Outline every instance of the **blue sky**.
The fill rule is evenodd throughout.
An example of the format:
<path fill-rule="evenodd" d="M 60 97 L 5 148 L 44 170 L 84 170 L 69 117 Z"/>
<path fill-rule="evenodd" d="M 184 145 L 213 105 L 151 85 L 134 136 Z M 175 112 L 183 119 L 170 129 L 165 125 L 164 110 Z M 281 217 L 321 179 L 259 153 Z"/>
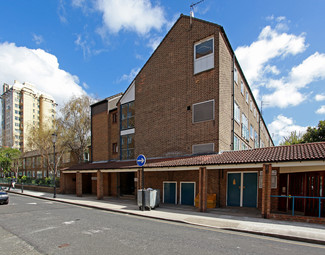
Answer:
<path fill-rule="evenodd" d="M 101 99 L 120 92 L 124 92 L 138 71 L 145 63 L 181 13 L 189 15 L 190 5 L 198 1 L 118 0 L 0 0 L 0 83 L 13 84 L 14 80 L 33 83 L 40 90 L 51 94 L 61 106 L 72 95 L 79 95 L 83 93 Z M 265 1 L 255 0 L 205 0 L 194 7 L 194 16 L 223 26 L 258 103 L 263 102 L 263 116 L 276 144 L 285 136 L 289 135 L 291 131 L 303 132 L 308 126 L 316 126 L 320 120 L 325 120 L 325 35 L 323 27 L 325 23 L 325 1 L 321 0 L 304 1 L 282 0 Z"/>

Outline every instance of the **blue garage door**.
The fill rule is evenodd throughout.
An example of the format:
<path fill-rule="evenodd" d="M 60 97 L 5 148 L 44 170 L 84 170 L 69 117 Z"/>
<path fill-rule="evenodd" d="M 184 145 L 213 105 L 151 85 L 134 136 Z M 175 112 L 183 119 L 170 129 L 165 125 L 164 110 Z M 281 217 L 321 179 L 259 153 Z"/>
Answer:
<path fill-rule="evenodd" d="M 176 204 L 176 183 L 174 182 L 164 182 L 164 203 Z"/>
<path fill-rule="evenodd" d="M 228 176 L 228 186 L 227 201 L 227 205 L 230 206 L 240 206 L 240 194 L 241 192 L 240 188 L 241 182 L 241 173 L 229 173 Z"/>
<path fill-rule="evenodd" d="M 181 204 L 186 205 L 194 205 L 195 191 L 195 183 L 181 183 Z"/>
<path fill-rule="evenodd" d="M 257 173 L 244 173 L 243 178 L 243 206 L 246 207 L 257 207 Z"/>

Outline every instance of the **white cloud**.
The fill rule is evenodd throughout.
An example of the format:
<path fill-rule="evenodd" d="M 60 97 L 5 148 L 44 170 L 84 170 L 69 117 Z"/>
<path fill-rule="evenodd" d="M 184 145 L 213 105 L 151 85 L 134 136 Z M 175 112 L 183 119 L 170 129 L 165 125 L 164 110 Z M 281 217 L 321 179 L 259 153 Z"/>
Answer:
<path fill-rule="evenodd" d="M 87 88 L 88 90 L 89 86 L 87 83 L 83 82 L 82 85 L 86 90 Z"/>
<path fill-rule="evenodd" d="M 86 37 L 85 39 L 81 36 L 83 35 L 78 34 L 77 37 L 77 38 L 74 42 L 77 46 L 78 47 L 82 49 L 84 58 L 86 58 L 86 57 L 91 55 L 91 50 Z"/>
<path fill-rule="evenodd" d="M 318 94 L 315 96 L 315 100 L 318 101 L 324 101 L 325 99 L 325 94 Z"/>
<path fill-rule="evenodd" d="M 325 105 L 323 105 L 315 112 L 318 114 L 325 114 Z"/>
<path fill-rule="evenodd" d="M 127 74 L 122 75 L 122 76 L 118 81 L 118 82 L 125 81 L 131 82 L 133 80 L 140 70 L 140 68 L 134 68 L 129 72 L 131 73 Z"/>
<path fill-rule="evenodd" d="M 298 126 L 300 125 L 295 125 L 293 119 L 291 118 L 286 117 L 282 115 L 278 115 L 271 124 L 268 125 L 268 128 L 273 140 L 276 145 L 280 143 L 284 136 L 285 137 L 290 136 L 291 132 L 295 131 L 302 134 L 306 132 L 307 128 L 308 127 Z"/>
<path fill-rule="evenodd" d="M 161 36 L 157 36 L 159 37 L 153 37 L 149 39 L 149 43 L 146 45 L 148 46 L 154 51 L 158 46 L 162 40 L 164 38 Z"/>
<path fill-rule="evenodd" d="M 130 31 L 134 31 L 138 33 L 143 35 L 148 33 L 152 29 L 160 30 L 161 28 L 166 22 L 164 11 L 162 7 L 158 5 L 154 6 L 152 5 L 150 0 L 126 0 L 122 1 L 118 0 L 96 0 L 96 7 L 99 11 L 103 13 L 103 22 L 105 30 L 107 30 L 112 33 L 117 33 L 122 30 Z"/>
<path fill-rule="evenodd" d="M 44 40 L 42 36 L 40 35 L 33 34 L 33 41 L 38 45 L 44 42 Z"/>
<path fill-rule="evenodd" d="M 257 41 L 253 42 L 251 45 L 238 47 L 235 52 L 238 59 L 242 67 L 246 77 L 250 84 L 254 86 L 259 81 L 263 79 L 264 73 L 270 71 L 268 62 L 278 57 L 285 57 L 289 55 L 295 55 L 302 52 L 306 49 L 305 40 L 305 36 L 306 35 L 302 34 L 298 36 L 291 34 L 283 33 L 279 33 L 278 29 L 273 29 L 269 26 L 266 26 L 261 32 L 259 36 Z"/>
<path fill-rule="evenodd" d="M 38 90 L 39 90 L 54 97 L 59 106 L 69 99 L 73 95 L 78 96 L 85 93 L 79 84 L 79 78 L 64 70 L 60 69 L 57 57 L 41 49 L 31 49 L 24 47 L 18 47 L 13 43 L 3 42 L 5 43 L 0 43 L 0 82 L 1 84 L 5 83 L 12 84 L 15 79 L 21 82 L 28 82 L 34 84 Z"/>
<path fill-rule="evenodd" d="M 68 21 L 66 17 L 67 16 L 65 8 L 65 4 L 64 0 L 60 0 L 58 6 L 58 14 L 59 18 L 62 23 L 67 23 Z"/>
<path fill-rule="evenodd" d="M 273 102 L 268 106 L 273 107 L 278 106 L 276 107 L 284 108 L 290 106 L 295 106 L 299 104 L 305 100 L 308 97 L 299 91 L 299 90 L 306 87 L 308 85 L 313 82 L 321 79 L 325 79 L 325 54 L 321 54 L 317 52 L 303 61 L 301 64 L 292 68 L 288 76 L 277 80 L 270 79 L 267 86 L 270 89 L 276 90 L 271 94 L 263 96 L 263 101 Z M 320 95 L 317 97 L 320 98 Z"/>

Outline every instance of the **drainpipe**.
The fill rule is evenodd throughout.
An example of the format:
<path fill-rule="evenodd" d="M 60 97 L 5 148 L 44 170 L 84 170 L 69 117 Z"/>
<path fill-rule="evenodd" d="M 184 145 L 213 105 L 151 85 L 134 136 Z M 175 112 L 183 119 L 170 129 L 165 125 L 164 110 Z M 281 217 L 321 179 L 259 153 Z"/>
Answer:
<path fill-rule="evenodd" d="M 235 115 L 234 110 L 234 70 L 235 60 L 235 56 L 233 53 L 232 73 L 232 79 L 231 77 L 232 86 L 232 122 L 231 139 L 231 150 L 234 150 L 234 113 Z"/>

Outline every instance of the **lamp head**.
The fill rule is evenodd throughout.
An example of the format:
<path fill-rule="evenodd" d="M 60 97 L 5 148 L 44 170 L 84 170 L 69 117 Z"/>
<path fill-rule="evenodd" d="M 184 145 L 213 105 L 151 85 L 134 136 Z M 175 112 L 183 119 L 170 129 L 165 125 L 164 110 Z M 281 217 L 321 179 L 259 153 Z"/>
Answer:
<path fill-rule="evenodd" d="M 57 139 L 57 135 L 58 134 L 54 133 L 52 135 L 52 142 L 55 143 L 56 143 Z"/>

